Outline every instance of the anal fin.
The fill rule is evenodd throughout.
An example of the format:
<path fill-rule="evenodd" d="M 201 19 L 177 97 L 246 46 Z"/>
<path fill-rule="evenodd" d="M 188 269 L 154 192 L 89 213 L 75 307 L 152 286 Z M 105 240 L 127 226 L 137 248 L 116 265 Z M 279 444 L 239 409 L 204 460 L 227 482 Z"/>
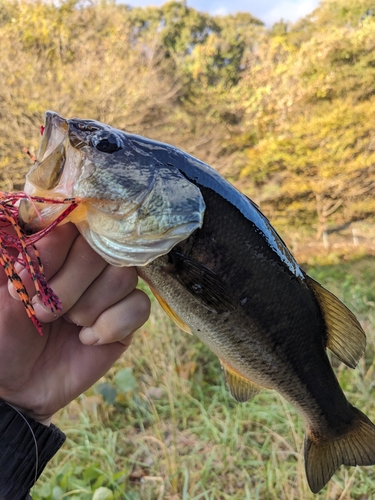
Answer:
<path fill-rule="evenodd" d="M 163 309 L 167 314 L 175 323 L 179 328 L 187 333 L 192 335 L 192 332 L 190 328 L 177 314 L 161 296 L 156 292 L 154 288 L 150 287 L 151 290 L 153 294 Z"/>
<path fill-rule="evenodd" d="M 365 351 L 366 343 L 366 336 L 362 328 L 354 314 L 334 295 L 323 287 L 317 282 L 307 275 L 306 276 L 307 284 L 312 291 L 319 305 L 325 321 L 327 333 L 327 342 L 326 347 L 330 349 L 337 357 L 349 367 L 354 368 Z"/>
<path fill-rule="evenodd" d="M 226 382 L 230 392 L 234 399 L 235 399 L 239 402 L 245 402 L 252 398 L 256 395 L 264 388 L 246 378 L 229 365 L 226 362 L 219 358 L 225 373 Z"/>

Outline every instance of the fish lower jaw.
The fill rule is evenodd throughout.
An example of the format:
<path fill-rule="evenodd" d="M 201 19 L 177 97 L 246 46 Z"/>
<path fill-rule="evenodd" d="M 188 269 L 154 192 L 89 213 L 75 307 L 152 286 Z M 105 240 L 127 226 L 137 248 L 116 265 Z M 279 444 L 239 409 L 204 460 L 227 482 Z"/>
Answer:
<path fill-rule="evenodd" d="M 35 198 L 63 201 L 68 198 L 62 193 L 49 191 L 37 188 L 29 182 L 26 181 L 24 192 L 31 197 L 34 197 L 34 200 L 26 198 L 26 197 L 19 201 L 18 208 L 18 213 L 20 222 L 24 230 L 28 233 L 32 234 L 45 228 L 54 222 L 67 207 L 66 203 L 52 203 L 38 202 Z M 64 224 L 70 222 L 76 224 L 87 218 L 87 210 L 85 202 L 79 202 L 77 207 L 66 217 L 62 220 L 60 224 Z"/>

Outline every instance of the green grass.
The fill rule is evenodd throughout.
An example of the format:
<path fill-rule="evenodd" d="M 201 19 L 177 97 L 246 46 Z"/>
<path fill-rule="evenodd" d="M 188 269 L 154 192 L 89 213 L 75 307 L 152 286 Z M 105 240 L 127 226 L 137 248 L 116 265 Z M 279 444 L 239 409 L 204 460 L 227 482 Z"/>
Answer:
<path fill-rule="evenodd" d="M 273 391 L 264 391 L 247 404 L 236 403 L 227 392 L 218 360 L 207 348 L 194 337 L 183 333 L 171 323 L 155 303 L 152 316 L 147 324 L 137 335 L 130 350 L 96 387 L 64 409 L 55 421 L 67 435 L 67 442 L 48 466 L 33 491 L 34 499 L 127 500 L 269 500 L 303 500 L 316 499 L 323 500 L 375 499 L 375 468 L 341 468 L 320 495 L 311 495 L 305 479 L 303 456 L 304 425 L 296 411 Z M 375 259 L 368 257 L 354 261 L 327 266 L 315 266 L 308 269 L 309 273 L 339 296 L 358 316 L 366 329 L 369 344 L 366 355 L 355 370 L 351 370 L 334 360 L 335 371 L 349 400 L 375 421 L 375 407 L 373 402 L 375 323 Z"/>

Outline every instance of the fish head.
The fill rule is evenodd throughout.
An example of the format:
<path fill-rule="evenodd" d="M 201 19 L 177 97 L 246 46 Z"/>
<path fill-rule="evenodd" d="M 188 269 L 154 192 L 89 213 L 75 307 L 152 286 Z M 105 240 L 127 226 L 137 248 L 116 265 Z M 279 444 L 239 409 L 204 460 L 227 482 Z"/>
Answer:
<path fill-rule="evenodd" d="M 94 120 L 66 119 L 56 113 L 48 111 L 45 115 L 45 123 L 41 130 L 42 137 L 36 161 L 27 176 L 24 190 L 28 195 L 55 199 L 76 198 L 80 205 L 64 220 L 73 222 L 91 246 L 111 264 L 120 266 L 145 265 L 161 255 L 168 253 L 174 245 L 188 237 L 193 231 L 202 226 L 205 204 L 199 188 L 182 174 L 176 165 L 160 159 L 154 152 L 161 147 L 175 149 L 171 146 L 164 145 L 114 128 Z M 62 205 L 38 203 L 24 198 L 19 205 L 19 222 L 25 232 L 34 233 L 48 226 L 65 209 Z"/>

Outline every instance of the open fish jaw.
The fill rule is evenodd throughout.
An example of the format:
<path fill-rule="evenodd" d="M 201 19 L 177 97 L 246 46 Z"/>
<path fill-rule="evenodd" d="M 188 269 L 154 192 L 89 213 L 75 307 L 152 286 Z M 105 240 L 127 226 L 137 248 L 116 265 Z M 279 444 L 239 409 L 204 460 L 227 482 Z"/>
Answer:
<path fill-rule="evenodd" d="M 152 155 L 127 140 L 126 134 L 98 122 L 73 119 L 67 120 L 52 112 L 46 112 L 44 132 L 37 161 L 27 176 L 25 190 L 30 195 L 45 195 L 66 198 L 72 197 L 83 200 L 85 207 L 65 220 L 74 222 L 96 251 L 112 264 L 124 266 L 141 266 L 166 253 L 178 242 L 186 238 L 196 229 L 202 226 L 205 204 L 199 189 L 182 175 L 178 169 L 165 166 L 155 160 Z M 43 229 L 61 207 L 40 207 L 39 214 L 27 199 L 21 203 L 20 211 L 25 229 L 30 232 Z M 95 145 L 103 142 L 116 151 L 111 153 L 98 150 Z"/>

